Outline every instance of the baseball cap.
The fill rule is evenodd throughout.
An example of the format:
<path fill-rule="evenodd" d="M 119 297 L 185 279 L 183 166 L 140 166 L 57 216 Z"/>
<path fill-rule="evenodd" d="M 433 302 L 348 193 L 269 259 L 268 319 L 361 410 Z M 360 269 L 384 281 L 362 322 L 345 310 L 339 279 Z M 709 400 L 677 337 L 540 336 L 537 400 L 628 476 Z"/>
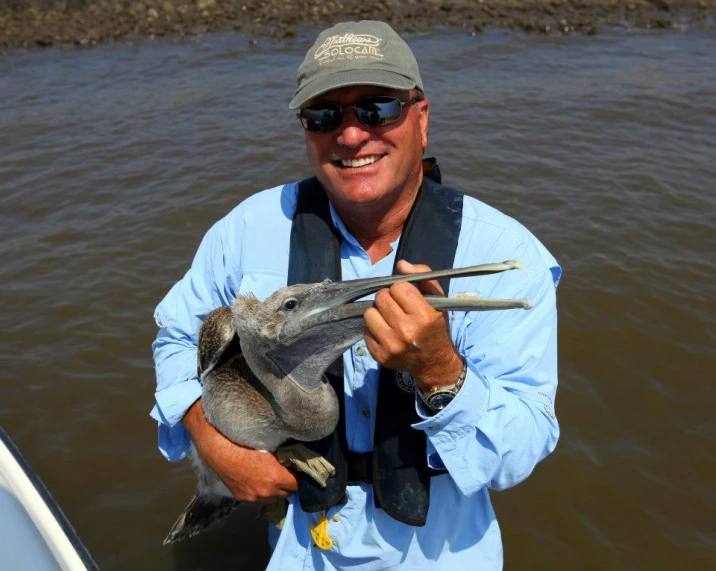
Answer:
<path fill-rule="evenodd" d="M 298 70 L 298 85 L 294 97 L 288 106 L 296 110 L 315 97 L 337 88 L 355 85 L 373 85 L 402 90 L 417 88 L 424 92 L 416 58 L 404 40 L 385 22 L 365 20 L 357 22 L 342 22 L 320 33 L 313 46 L 308 51 Z"/>

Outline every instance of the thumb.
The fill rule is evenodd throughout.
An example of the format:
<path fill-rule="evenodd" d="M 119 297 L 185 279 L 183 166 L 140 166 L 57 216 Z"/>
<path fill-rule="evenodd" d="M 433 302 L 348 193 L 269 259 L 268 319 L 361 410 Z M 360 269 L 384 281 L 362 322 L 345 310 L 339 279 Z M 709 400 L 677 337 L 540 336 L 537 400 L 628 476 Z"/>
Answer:
<path fill-rule="evenodd" d="M 431 268 L 425 264 L 413 264 L 403 259 L 402 259 L 397 262 L 396 268 L 400 274 L 406 275 L 431 271 Z M 426 280 L 415 283 L 422 294 L 433 295 L 444 295 L 442 288 L 437 280 Z"/>

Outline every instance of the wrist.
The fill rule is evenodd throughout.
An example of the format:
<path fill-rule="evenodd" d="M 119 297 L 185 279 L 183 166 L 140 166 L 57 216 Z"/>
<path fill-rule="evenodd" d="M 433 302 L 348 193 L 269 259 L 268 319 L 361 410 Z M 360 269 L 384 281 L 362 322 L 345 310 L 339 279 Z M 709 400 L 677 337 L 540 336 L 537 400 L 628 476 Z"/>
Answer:
<path fill-rule="evenodd" d="M 462 367 L 456 379 L 450 384 L 435 385 L 426 391 L 418 389 L 418 393 L 425 406 L 434 413 L 439 412 L 448 406 L 460 391 L 466 379 L 467 373 L 467 361 L 463 358 L 461 358 Z"/>
<path fill-rule="evenodd" d="M 207 426 L 210 426 L 204 414 L 200 397 L 188 408 L 181 420 L 181 423 L 192 438 L 199 435 Z"/>
<path fill-rule="evenodd" d="M 418 375 L 413 375 L 418 388 L 422 393 L 426 393 L 435 387 L 448 386 L 454 384 L 458 379 L 464 368 L 465 362 L 462 356 L 456 352 L 452 352 L 454 353 L 444 362 L 436 360 L 431 366 L 429 370 L 425 370 Z"/>

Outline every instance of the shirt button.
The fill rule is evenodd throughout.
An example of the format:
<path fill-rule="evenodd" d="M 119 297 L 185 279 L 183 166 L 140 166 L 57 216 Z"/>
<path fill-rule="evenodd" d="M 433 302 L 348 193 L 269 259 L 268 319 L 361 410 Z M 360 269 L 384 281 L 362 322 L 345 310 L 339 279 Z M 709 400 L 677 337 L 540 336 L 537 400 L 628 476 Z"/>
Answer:
<path fill-rule="evenodd" d="M 334 522 L 339 522 L 341 518 L 340 515 L 336 514 L 330 519 Z"/>
<path fill-rule="evenodd" d="M 433 425 L 429 427 L 430 430 L 435 431 L 440 429 L 440 426 L 438 425 Z"/>
<path fill-rule="evenodd" d="M 370 415 L 370 410 L 367 408 L 363 408 L 361 412 L 364 417 L 369 417 Z"/>
<path fill-rule="evenodd" d="M 364 356 L 365 354 L 365 349 L 361 346 L 357 348 L 356 352 L 358 356 Z"/>

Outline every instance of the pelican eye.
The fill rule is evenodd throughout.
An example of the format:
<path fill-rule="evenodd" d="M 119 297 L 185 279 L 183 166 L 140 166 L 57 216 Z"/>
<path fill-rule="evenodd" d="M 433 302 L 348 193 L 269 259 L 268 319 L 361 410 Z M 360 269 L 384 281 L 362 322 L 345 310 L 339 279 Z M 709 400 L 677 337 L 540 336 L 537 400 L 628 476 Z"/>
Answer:
<path fill-rule="evenodd" d="M 292 310 L 296 308 L 298 304 L 298 301 L 294 298 L 290 298 L 286 300 L 285 300 L 283 304 L 284 309 L 287 310 Z"/>

